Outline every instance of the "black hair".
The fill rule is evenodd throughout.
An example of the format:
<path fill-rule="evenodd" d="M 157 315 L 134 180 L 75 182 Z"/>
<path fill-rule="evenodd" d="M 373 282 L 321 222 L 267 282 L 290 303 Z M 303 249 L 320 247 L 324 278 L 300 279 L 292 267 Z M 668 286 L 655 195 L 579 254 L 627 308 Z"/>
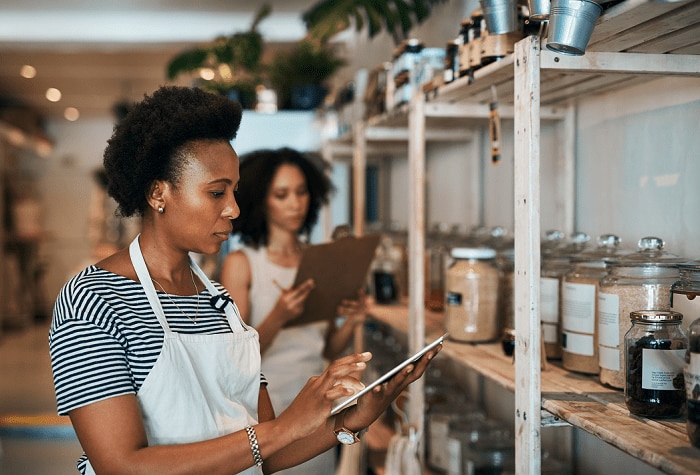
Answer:
<path fill-rule="evenodd" d="M 240 104 L 225 97 L 194 88 L 170 86 L 163 86 L 133 106 L 123 120 L 116 124 L 104 153 L 104 165 L 107 178 L 108 193 L 117 201 L 119 214 L 125 217 L 142 216 L 148 205 L 145 197 L 153 180 L 162 180 L 177 184 L 188 156 L 187 149 L 195 140 L 218 140 L 230 142 L 236 136 L 242 115 Z"/>
<path fill-rule="evenodd" d="M 299 233 L 307 236 L 318 219 L 321 206 L 328 203 L 330 193 L 334 190 L 326 171 L 325 163 L 319 157 L 301 153 L 290 148 L 281 148 L 275 150 L 269 149 L 254 151 L 241 157 L 240 178 L 236 197 L 240 210 L 240 216 L 233 221 L 233 233 L 239 233 L 242 241 L 255 247 L 267 244 L 268 232 L 266 217 L 266 199 L 276 173 L 280 166 L 288 164 L 298 167 L 304 175 L 309 194 L 309 204 L 308 211 Z"/>

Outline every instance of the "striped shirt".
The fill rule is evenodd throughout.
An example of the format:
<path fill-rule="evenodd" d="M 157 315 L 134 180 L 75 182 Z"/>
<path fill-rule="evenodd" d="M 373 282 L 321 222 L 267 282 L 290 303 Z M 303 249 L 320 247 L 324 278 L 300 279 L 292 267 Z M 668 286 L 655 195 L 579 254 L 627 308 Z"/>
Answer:
<path fill-rule="evenodd" d="M 54 309 L 53 321 L 49 333 L 49 346 L 59 415 L 67 415 L 70 410 L 108 398 L 128 394 L 137 394 L 160 354 L 165 334 L 152 310 L 141 283 L 91 265 L 67 282 L 59 294 Z M 178 333 L 203 334 L 232 333 L 225 312 L 214 309 L 210 304 L 211 293 L 206 288 L 195 296 L 179 296 L 157 292 L 171 330 Z M 223 295 L 229 295 L 219 283 L 213 283 Z M 197 325 L 190 320 L 196 315 Z M 261 374 L 261 384 L 267 383 Z"/>

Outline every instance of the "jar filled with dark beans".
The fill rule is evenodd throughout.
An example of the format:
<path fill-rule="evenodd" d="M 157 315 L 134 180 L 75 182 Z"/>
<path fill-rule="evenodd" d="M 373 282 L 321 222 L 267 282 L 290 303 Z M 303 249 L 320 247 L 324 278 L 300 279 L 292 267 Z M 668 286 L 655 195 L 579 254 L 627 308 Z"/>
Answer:
<path fill-rule="evenodd" d="M 683 316 L 679 312 L 654 310 L 631 311 L 630 316 L 632 326 L 625 336 L 626 383 L 625 388 L 625 402 L 631 414 L 653 418 L 670 418 L 680 416 L 685 405 L 685 386 L 683 372 L 688 341 L 686 334 L 680 326 Z"/>
<path fill-rule="evenodd" d="M 685 378 L 687 405 L 687 430 L 689 439 L 693 446 L 700 448 L 700 318 L 693 321 L 689 328 L 689 340 L 688 351 L 686 357 L 686 365 L 684 373 Z"/>

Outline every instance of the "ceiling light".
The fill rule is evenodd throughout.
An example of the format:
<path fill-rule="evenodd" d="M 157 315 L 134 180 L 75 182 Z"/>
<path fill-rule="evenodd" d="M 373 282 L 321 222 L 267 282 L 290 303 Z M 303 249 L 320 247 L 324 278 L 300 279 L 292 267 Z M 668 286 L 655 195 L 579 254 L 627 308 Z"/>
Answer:
<path fill-rule="evenodd" d="M 200 69 L 199 74 L 201 78 L 208 81 L 214 79 L 215 75 L 215 71 L 210 68 L 204 68 Z"/>
<path fill-rule="evenodd" d="M 58 102 L 61 98 L 61 91 L 55 88 L 48 88 L 46 92 L 46 97 L 49 101 L 54 102 Z"/>
<path fill-rule="evenodd" d="M 37 72 L 35 68 L 33 66 L 29 65 L 23 65 L 20 70 L 20 75 L 25 78 L 30 79 L 35 77 Z"/>
<path fill-rule="evenodd" d="M 71 122 L 75 121 L 79 118 L 80 114 L 77 108 L 73 107 L 67 107 L 64 111 L 64 118 Z"/>

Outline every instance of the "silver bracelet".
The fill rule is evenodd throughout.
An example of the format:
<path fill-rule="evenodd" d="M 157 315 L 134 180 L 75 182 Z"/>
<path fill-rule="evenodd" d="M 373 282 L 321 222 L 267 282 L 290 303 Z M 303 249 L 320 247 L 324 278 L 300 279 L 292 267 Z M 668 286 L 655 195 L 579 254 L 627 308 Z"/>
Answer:
<path fill-rule="evenodd" d="M 259 467 L 263 464 L 263 458 L 262 458 L 257 438 L 255 431 L 253 427 L 249 425 L 245 427 L 248 437 L 249 442 L 255 465 Z"/>

